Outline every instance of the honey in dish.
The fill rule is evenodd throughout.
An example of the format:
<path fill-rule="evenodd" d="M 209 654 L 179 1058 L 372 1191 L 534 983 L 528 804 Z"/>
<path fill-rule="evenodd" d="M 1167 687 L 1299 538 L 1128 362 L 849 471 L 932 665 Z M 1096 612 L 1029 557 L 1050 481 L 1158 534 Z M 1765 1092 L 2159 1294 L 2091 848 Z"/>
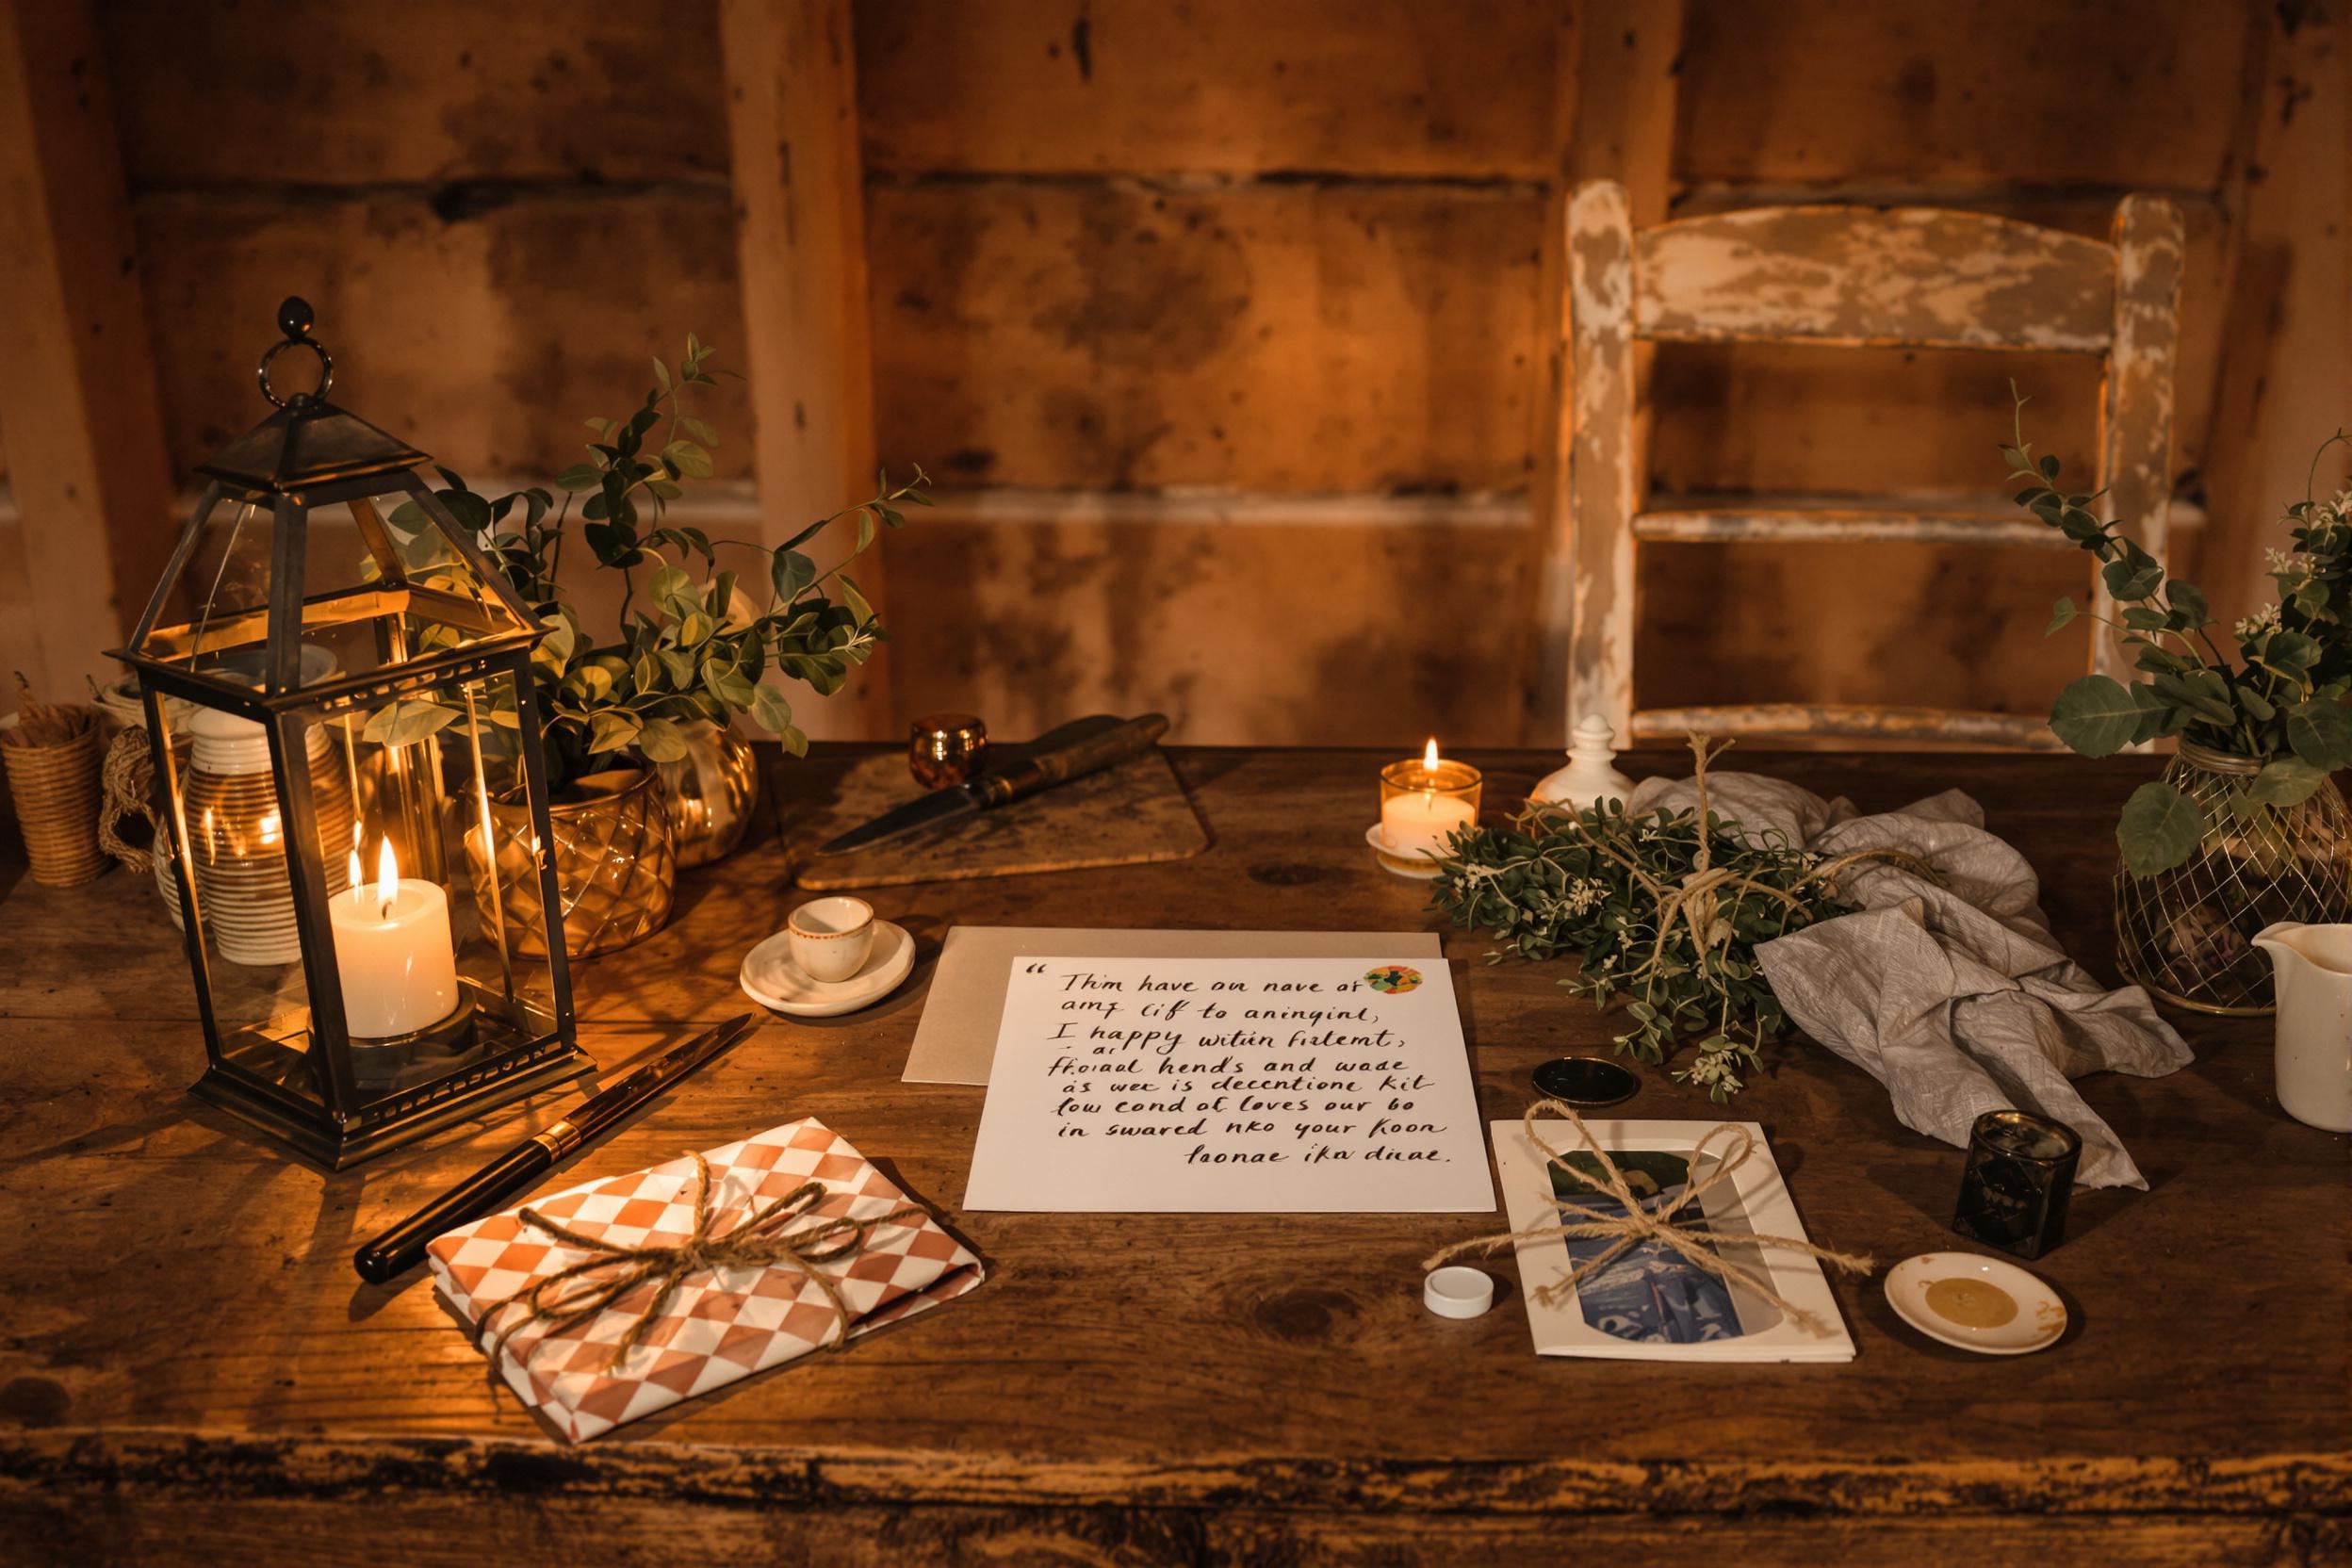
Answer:
<path fill-rule="evenodd" d="M 1930 1282 L 1923 1295 L 1930 1309 L 1950 1321 L 1974 1329 L 1994 1329 L 2007 1324 L 2018 1316 L 2018 1304 L 2008 1293 L 1985 1282 L 1970 1278 L 1946 1278 Z"/>

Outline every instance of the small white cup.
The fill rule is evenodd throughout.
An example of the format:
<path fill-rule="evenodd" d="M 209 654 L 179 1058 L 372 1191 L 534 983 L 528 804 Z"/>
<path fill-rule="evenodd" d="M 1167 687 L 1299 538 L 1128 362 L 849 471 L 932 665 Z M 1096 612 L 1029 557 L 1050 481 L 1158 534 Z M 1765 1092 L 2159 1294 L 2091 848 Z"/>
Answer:
<path fill-rule="evenodd" d="M 856 974 L 867 960 L 874 936 L 874 909 L 864 900 L 846 896 L 831 896 L 811 901 L 794 909 L 788 918 L 787 932 L 794 963 L 811 979 L 828 983 L 843 981 Z"/>

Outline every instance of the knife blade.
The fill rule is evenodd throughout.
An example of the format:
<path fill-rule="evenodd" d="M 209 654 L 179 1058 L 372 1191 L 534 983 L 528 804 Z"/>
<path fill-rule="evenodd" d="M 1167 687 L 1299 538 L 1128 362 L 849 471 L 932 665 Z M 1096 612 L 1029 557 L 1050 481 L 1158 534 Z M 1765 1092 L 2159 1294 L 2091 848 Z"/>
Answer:
<path fill-rule="evenodd" d="M 360 1248 L 353 1258 L 355 1269 L 368 1282 L 384 1283 L 422 1260 L 429 1242 L 442 1233 L 496 1210 L 509 1199 L 535 1184 L 554 1165 L 604 1132 L 667 1086 L 709 1061 L 757 1026 L 760 1015 L 746 1013 L 694 1037 L 580 1103 L 564 1118 L 517 1145 L 414 1215 Z"/>
<path fill-rule="evenodd" d="M 1057 785 L 1097 772 L 1153 746 L 1169 726 L 1166 715 L 1152 713 L 1103 727 L 1096 720 L 1078 721 L 1040 739 L 1051 741 L 1066 731 L 1080 731 L 1079 739 L 1029 750 L 961 785 L 941 790 L 893 808 L 825 842 L 814 852 L 821 857 L 838 856 L 874 847 L 957 819 L 1002 807 Z"/>

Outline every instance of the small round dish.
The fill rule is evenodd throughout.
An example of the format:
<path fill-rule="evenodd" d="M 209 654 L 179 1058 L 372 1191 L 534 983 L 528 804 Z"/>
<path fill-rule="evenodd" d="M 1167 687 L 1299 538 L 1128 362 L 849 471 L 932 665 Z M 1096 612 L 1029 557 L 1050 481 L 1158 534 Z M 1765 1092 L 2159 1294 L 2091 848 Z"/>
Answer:
<path fill-rule="evenodd" d="M 745 956 L 739 975 L 739 985 L 747 996 L 776 1012 L 802 1017 L 828 1017 L 854 1011 L 881 999 L 896 988 L 912 970 L 916 942 L 904 927 L 876 917 L 872 948 L 863 966 L 845 980 L 827 983 L 809 978 L 792 959 L 789 932 L 778 932 L 760 941 Z"/>
<path fill-rule="evenodd" d="M 1390 847 L 1382 825 L 1376 823 L 1367 828 L 1365 837 L 1382 869 L 1394 874 L 1411 879 L 1434 880 L 1440 874 L 1440 867 L 1436 862 L 1421 857 L 1402 855 Z"/>
<path fill-rule="evenodd" d="M 1943 1344 L 1983 1354 L 2019 1355 L 2045 1348 L 2061 1339 L 2069 1321 L 2063 1302 L 2046 1282 L 2015 1264 L 1982 1254 L 1953 1251 L 1917 1255 L 1895 1266 L 1886 1277 L 1884 1290 L 1895 1312 L 1914 1329 Z"/>

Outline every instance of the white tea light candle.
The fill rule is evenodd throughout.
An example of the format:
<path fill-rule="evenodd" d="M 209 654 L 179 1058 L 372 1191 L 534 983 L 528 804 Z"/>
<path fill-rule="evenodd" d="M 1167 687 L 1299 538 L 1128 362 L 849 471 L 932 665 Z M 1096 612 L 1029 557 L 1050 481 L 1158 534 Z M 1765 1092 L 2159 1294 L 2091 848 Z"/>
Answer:
<path fill-rule="evenodd" d="M 363 884 L 357 849 L 351 853 L 351 891 L 330 898 L 330 911 L 348 1030 L 354 1038 L 381 1039 L 413 1033 L 446 1020 L 458 1006 L 459 991 L 446 893 L 433 882 L 400 878 L 389 839 L 383 843 L 376 882 Z"/>
<path fill-rule="evenodd" d="M 1380 821 L 1377 847 L 1392 869 L 1431 870 L 1433 859 L 1445 856 L 1450 835 L 1476 825 L 1483 775 L 1466 764 L 1441 759 L 1435 739 L 1429 740 L 1422 758 L 1391 764 L 1381 772 Z"/>

